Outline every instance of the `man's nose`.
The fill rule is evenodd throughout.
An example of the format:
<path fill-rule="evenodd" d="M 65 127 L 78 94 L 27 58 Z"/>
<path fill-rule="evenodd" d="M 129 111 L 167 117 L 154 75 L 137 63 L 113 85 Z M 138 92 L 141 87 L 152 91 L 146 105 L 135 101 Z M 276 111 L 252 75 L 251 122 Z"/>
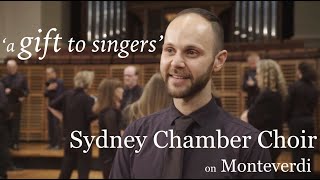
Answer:
<path fill-rule="evenodd" d="M 180 54 L 181 53 L 177 53 L 176 55 L 171 58 L 173 58 L 171 62 L 171 65 L 176 68 L 181 68 L 185 67 L 185 62 L 183 58 Z"/>

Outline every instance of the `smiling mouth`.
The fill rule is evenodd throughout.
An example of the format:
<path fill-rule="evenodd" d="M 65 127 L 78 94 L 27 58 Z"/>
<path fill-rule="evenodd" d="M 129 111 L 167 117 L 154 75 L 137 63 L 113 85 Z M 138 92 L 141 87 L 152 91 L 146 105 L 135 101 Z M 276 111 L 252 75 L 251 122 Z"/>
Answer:
<path fill-rule="evenodd" d="M 169 74 L 169 77 L 171 77 L 175 79 L 188 79 L 191 77 L 187 76 L 175 75 L 173 75 Z"/>

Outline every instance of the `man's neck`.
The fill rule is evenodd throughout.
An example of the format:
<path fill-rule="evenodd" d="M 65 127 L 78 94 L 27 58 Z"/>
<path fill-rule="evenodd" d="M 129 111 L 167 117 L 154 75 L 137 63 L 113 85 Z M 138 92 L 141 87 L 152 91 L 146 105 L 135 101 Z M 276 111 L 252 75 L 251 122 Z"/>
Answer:
<path fill-rule="evenodd" d="M 188 115 L 206 105 L 212 98 L 211 89 L 205 88 L 203 90 L 194 96 L 189 98 L 174 98 L 173 101 L 175 106 L 182 114 L 187 115 Z"/>

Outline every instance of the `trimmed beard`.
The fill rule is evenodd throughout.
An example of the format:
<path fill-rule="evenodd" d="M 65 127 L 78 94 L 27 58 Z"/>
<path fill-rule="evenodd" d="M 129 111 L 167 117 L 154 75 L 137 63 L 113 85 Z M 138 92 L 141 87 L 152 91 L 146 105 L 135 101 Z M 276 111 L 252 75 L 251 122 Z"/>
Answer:
<path fill-rule="evenodd" d="M 188 88 L 182 91 L 178 92 L 174 90 L 171 90 L 168 85 L 168 76 L 166 79 L 166 85 L 168 93 L 168 94 L 174 98 L 188 98 L 193 97 L 202 90 L 204 89 L 211 77 L 212 73 L 212 64 L 211 64 L 204 74 L 197 78 L 192 81 L 192 78 L 190 78 L 191 80 L 191 87 Z"/>

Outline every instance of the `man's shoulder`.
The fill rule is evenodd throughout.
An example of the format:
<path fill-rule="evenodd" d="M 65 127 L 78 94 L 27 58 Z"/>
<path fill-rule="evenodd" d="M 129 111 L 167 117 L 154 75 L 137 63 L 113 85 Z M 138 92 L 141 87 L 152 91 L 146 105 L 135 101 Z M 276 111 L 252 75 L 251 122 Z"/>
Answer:
<path fill-rule="evenodd" d="M 163 119 L 165 115 L 169 112 L 170 108 L 169 107 L 164 109 L 163 109 L 159 111 L 146 116 L 139 119 L 135 121 L 133 121 L 133 125 L 135 123 L 138 125 L 149 125 L 151 123 L 162 123 L 157 120 L 162 119 Z"/>
<path fill-rule="evenodd" d="M 220 108 L 218 117 L 223 121 L 223 127 L 227 135 L 232 137 L 233 136 L 257 136 L 260 132 L 259 130 L 254 127 L 250 124 L 241 120 L 242 119 L 237 118 L 224 110 L 221 108 Z"/>
<path fill-rule="evenodd" d="M 241 156 L 242 161 L 252 161 L 252 159 L 259 159 L 264 158 L 269 161 L 270 159 L 269 155 L 268 154 L 268 150 L 260 146 L 259 141 L 265 142 L 265 140 L 264 136 L 261 136 L 261 132 L 250 124 L 239 119 L 224 111 L 220 112 L 220 116 L 224 116 L 223 118 L 224 122 L 223 131 L 224 135 L 226 136 L 230 139 L 236 137 L 242 138 L 243 137 L 249 138 L 250 139 L 244 142 L 247 142 L 247 147 L 249 148 L 233 148 L 233 153 L 240 157 Z"/>

